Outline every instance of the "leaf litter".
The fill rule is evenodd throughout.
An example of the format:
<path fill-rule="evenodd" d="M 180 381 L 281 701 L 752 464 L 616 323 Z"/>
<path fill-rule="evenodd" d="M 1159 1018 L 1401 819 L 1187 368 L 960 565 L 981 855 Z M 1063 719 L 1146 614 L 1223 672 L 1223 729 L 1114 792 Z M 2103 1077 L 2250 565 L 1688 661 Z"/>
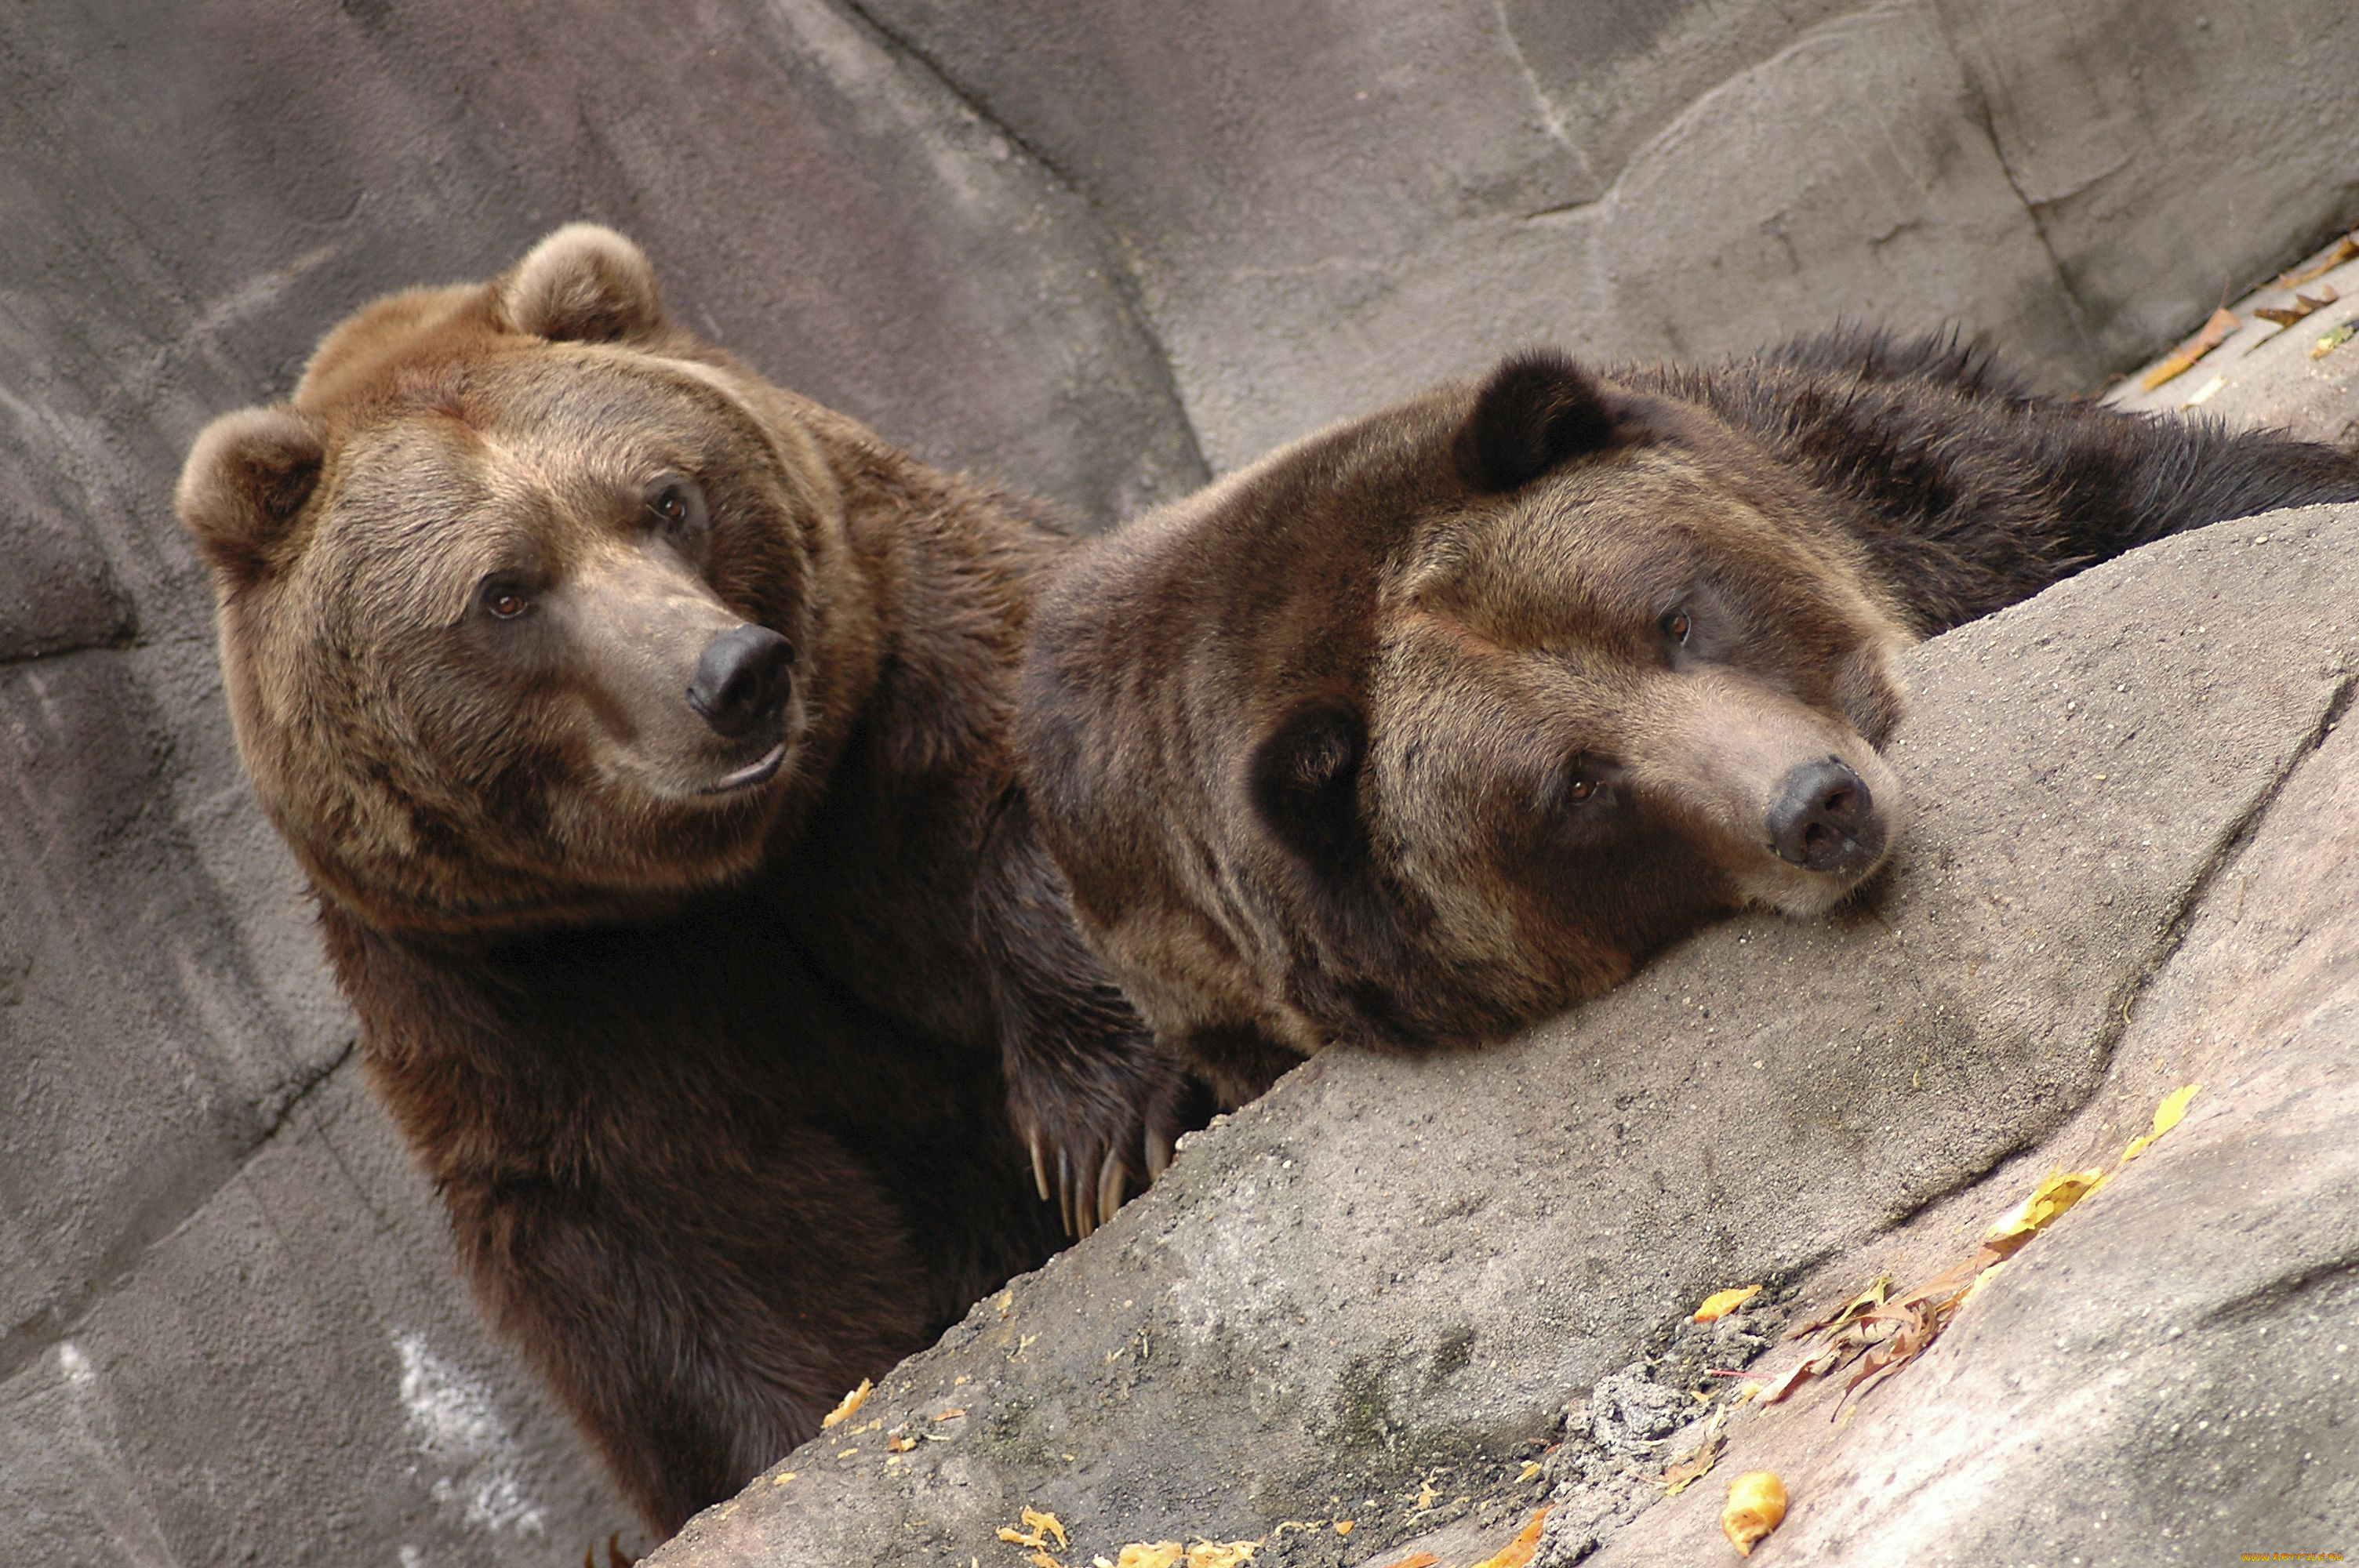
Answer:
<path fill-rule="evenodd" d="M 1758 1392 L 1757 1404 L 1777 1404 L 1808 1380 L 1856 1366 L 1829 1419 L 1839 1418 L 1852 1395 L 1912 1362 L 1935 1342 L 1965 1303 L 2006 1266 L 2011 1258 L 2060 1217 L 2104 1185 L 2183 1119 L 2201 1085 L 2188 1085 L 2169 1095 L 2154 1113 L 2150 1130 L 2131 1141 L 2113 1168 L 2051 1173 L 2021 1202 L 1989 1226 L 1973 1254 L 1898 1299 L 1890 1299 L 1888 1278 L 1880 1279 L 1828 1316 L 1788 1332 L 1789 1341 L 1820 1336 L 1820 1346 Z"/>
<path fill-rule="evenodd" d="M 2142 390 L 2152 391 L 2186 372 L 2223 342 L 2240 326 L 2237 318 L 2223 307 L 2212 313 L 2196 337 L 2148 371 L 2141 380 Z"/>

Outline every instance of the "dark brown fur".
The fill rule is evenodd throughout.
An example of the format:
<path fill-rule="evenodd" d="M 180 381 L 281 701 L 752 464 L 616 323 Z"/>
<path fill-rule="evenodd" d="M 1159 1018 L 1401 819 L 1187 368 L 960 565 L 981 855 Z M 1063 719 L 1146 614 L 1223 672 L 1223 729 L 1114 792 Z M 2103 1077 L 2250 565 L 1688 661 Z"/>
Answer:
<path fill-rule="evenodd" d="M 362 1019 L 365 1070 L 448 1205 L 464 1271 L 484 1308 L 571 1411 L 654 1529 L 667 1533 L 807 1437 L 846 1390 L 929 1342 L 985 1291 L 1052 1251 L 1060 1229 L 1027 1167 L 1063 1157 L 1067 1204 L 1096 1218 L 1169 1148 L 1187 1087 L 1063 921 L 1063 885 L 1021 825 L 1008 747 L 1009 688 L 1036 582 L 1070 546 L 1061 531 L 1006 495 L 929 470 L 847 419 L 777 389 L 669 322 L 644 258 L 618 236 L 582 226 L 557 232 L 501 279 L 380 300 L 327 336 L 289 402 L 224 416 L 198 440 L 178 505 L 218 580 L 223 668 L 241 748 L 265 805 L 314 883 L 334 969 Z M 723 732 L 688 700 L 701 653 L 747 624 L 784 636 L 793 660 L 751 732 Z"/>
<path fill-rule="evenodd" d="M 1872 875 L 1899 825 L 1897 783 L 1877 753 L 1901 710 L 1893 660 L 1908 643 L 2013 602 L 2091 563 L 2175 531 L 2278 505 L 2359 497 L 2359 459 L 2280 436 L 2135 416 L 2035 394 L 1951 338 L 1907 342 L 1842 330 L 1714 370 L 1626 368 L 1602 379 L 1552 354 L 1511 360 L 1482 385 L 1451 384 L 1312 438 L 1082 551 L 1037 613 L 1019 728 L 1038 832 L 1068 875 L 1083 928 L 1153 1026 L 1235 1101 L 1256 1093 L 1288 1062 L 1339 1038 L 1413 1049 L 1495 1038 L 1619 980 L 1650 951 L 1743 903 L 1809 914 Z"/>

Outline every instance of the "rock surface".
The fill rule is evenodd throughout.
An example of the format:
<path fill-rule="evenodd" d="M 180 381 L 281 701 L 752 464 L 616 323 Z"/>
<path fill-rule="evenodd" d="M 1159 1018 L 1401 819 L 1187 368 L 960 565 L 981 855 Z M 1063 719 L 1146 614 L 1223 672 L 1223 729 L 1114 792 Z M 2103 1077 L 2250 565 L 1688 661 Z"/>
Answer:
<path fill-rule="evenodd" d="M 1725 1285 L 1767 1280 L 1790 1302 L 1841 1301 L 1875 1273 L 1868 1260 L 1957 1243 L 1957 1212 L 1994 1218 L 2107 1107 L 2116 1146 L 2163 1085 L 2191 1072 L 2211 1082 L 2198 1117 L 2026 1253 L 1924 1364 L 1875 1395 L 1814 1469 L 1788 1460 L 1797 1513 L 1759 1560 L 1993 1563 L 2048 1551 L 2111 1500 L 2114 1536 L 2081 1539 L 2096 1562 L 2151 1561 L 2160 1530 L 2193 1556 L 2282 1543 L 2293 1469 L 2216 1479 L 2223 1452 L 2183 1431 L 2216 1403 L 2237 1440 L 2299 1461 L 2322 1509 L 2359 1472 L 2333 1429 L 2359 1416 L 2359 1392 L 2312 1375 L 2352 1334 L 2347 1283 L 2359 1222 L 2338 1203 L 2359 1162 L 2324 1139 L 2359 1018 L 2348 865 L 2311 858 L 2354 848 L 2352 745 L 2338 729 L 2359 660 L 2359 507 L 2277 515 L 2164 543 L 1923 647 L 1912 660 L 1913 708 L 1892 749 L 1913 803 L 1913 821 L 1875 903 L 1813 925 L 1740 919 L 1702 934 L 1608 995 L 1500 1050 L 1417 1062 L 1331 1052 L 1190 1144 L 1165 1184 L 895 1374 L 861 1414 L 882 1432 L 949 1433 L 902 1455 L 855 1428 L 810 1445 L 654 1558 L 663 1565 L 1017 1559 L 995 1537 L 1028 1506 L 1058 1514 L 1082 1563 L 1136 1540 L 1270 1539 L 1282 1522 L 1353 1518 L 1353 1535 L 1271 1561 L 1386 1563 L 1418 1549 L 1487 1554 L 1537 1498 L 1520 1466 L 1609 1373 L 1653 1361 L 1697 1301 Z M 1692 1562 L 1717 1513 L 1716 1482 L 1628 1525 L 1600 1561 Z M 1738 1418 L 1727 1472 L 1792 1428 L 1821 1429 L 1809 1403 Z M 2326 909 L 2335 921 L 2300 967 L 2279 956 Z M 2013 1443 L 1977 1442 L 1962 1474 L 1960 1433 L 2006 1430 Z M 2241 1071 L 2206 1058 L 2223 1035 L 2240 1042 Z M 2034 1467 L 2088 1465 L 2078 1491 Z M 2249 1356 L 2274 1328 L 2283 1355 Z"/>
<path fill-rule="evenodd" d="M 568 218 L 614 222 L 647 243 L 688 317 L 773 373 L 943 462 L 988 471 L 1103 522 L 1177 493 L 1274 442 L 1540 335 L 1598 351 L 1714 352 L 1850 314 L 1964 322 L 2088 386 L 2352 215 L 2358 14 L 2333 0 L 2054 7 L 2023 0 L 1702 4 L 1097 6 L 819 0 L 282 7 L 38 0 L 0 16 L 0 1510 L 18 1555 L 46 1563 L 565 1563 L 629 1521 L 457 1292 L 438 1213 L 354 1080 L 351 1021 L 324 976 L 298 877 L 254 806 L 230 745 L 211 647 L 210 596 L 166 509 L 184 443 L 212 413 L 288 390 L 319 330 L 375 290 L 494 270 Z M 1353 1474 L 1404 1475 L 1409 1453 L 1538 1434 L 1555 1400 L 1630 1363 L 1619 1347 L 1726 1268 L 1820 1255 L 1989 1161 L 1992 1133 L 1960 1110 L 1879 1200 L 1873 1162 L 1903 1159 L 1875 1117 L 1910 1103 L 1854 1030 L 1856 1081 L 1784 1089 L 1810 1042 L 1784 1036 L 1715 1070 L 1754 1086 L 1772 1146 L 1832 1137 L 1859 1164 L 1810 1209 L 1821 1234 L 1793 1256 L 1723 1227 L 1654 1259 L 1565 1250 L 1534 1260 L 1511 1243 L 1542 1206 L 1624 1202 L 1586 1145 L 1526 1177 L 1514 1142 L 1443 1104 L 1552 1103 L 1626 1092 L 1629 1106 L 1587 1132 L 1602 1152 L 1668 1137 L 1690 1085 L 1600 1048 L 1587 1068 L 1531 1044 L 1493 1060 L 1360 1065 L 1287 1090 L 1366 1125 L 1317 1150 L 1270 1141 L 1257 1220 L 1173 1231 L 1227 1293 L 1172 1330 L 1235 1347 L 1202 1368 L 1205 1400 L 1326 1398 L 1283 1419 L 1332 1433 Z M 1299 1311 L 1341 1344 L 1362 1298 L 1437 1271 L 1476 1305 L 1556 1300 L 1527 1329 L 1462 1343 L 1432 1325 L 1307 1383 L 1255 1349 L 1273 1311 L 1248 1283 L 1300 1242 L 1284 1203 L 1310 1171 L 1363 1192 Z M 1954 959 L 1940 972 L 2022 1081 L 1980 1077 L 2009 1119 L 2052 1126 L 2097 1071 L 2056 1056 L 2095 1024 L 2011 1000 Z M 1704 1177 L 1668 1162 L 1617 1237 L 1719 1214 L 1769 1156 L 1720 1137 Z M 2197 863 L 2178 846 L 2096 871 L 2118 894 L 2073 940 L 2116 945 Z M 2081 954 L 2014 954 L 2005 914 L 1957 913 L 2035 999 L 2075 979 Z M 1387 1191 L 1457 1165 L 1488 1206 L 1380 1222 Z M 1962 1026 L 1947 1011 L 1891 1028 L 1940 1084 Z M 1859 937 L 1770 933 L 1803 990 Z M 1156 1517 L 1187 1529 L 1232 1498 L 1202 1467 Z M 1204 1185 L 1250 1118 L 1193 1152 L 1164 1204 Z M 2247 790 L 2271 762 L 2209 752 L 2201 788 Z M 1713 1028 L 1673 1011 L 1647 1051 Z M 1636 1295 L 1596 1293 L 1614 1267 L 1645 1276 Z"/>

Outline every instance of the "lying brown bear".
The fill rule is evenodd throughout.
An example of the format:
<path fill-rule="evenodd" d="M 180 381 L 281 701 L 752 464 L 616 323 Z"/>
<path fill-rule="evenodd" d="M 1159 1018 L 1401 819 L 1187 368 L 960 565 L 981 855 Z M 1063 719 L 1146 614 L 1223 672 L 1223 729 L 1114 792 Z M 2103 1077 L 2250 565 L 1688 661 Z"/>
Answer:
<path fill-rule="evenodd" d="M 1059 1227 L 1031 1186 L 1049 1151 L 1065 1162 L 1065 1198 L 1094 1217 L 1166 1156 L 1184 1087 L 1072 932 L 1060 886 L 1008 792 L 1011 688 L 1034 585 L 1070 544 L 1019 503 L 923 468 L 851 421 L 777 389 L 669 321 L 645 257 L 609 231 L 571 227 L 489 284 L 405 292 L 365 308 L 322 341 L 290 400 L 215 421 L 189 457 L 177 505 L 217 580 L 222 659 L 238 742 L 266 808 L 311 880 L 335 972 L 361 1017 L 365 1070 L 448 1204 L 465 1271 L 480 1301 L 578 1419 L 652 1527 L 667 1533 L 804 1439 L 844 1390 L 928 1343 L 983 1293 L 1053 1250 Z"/>
<path fill-rule="evenodd" d="M 1741 904 L 1807 915 L 1828 909 L 1875 870 L 1900 827 L 1898 790 L 1878 753 L 1901 709 L 1894 660 L 1912 642 L 2010 603 L 2084 566 L 2169 533 L 2279 505 L 2359 498 L 2359 460 L 2331 448 L 2037 396 L 1956 342 L 1839 331 L 1717 370 L 1635 369 L 1598 377 L 1551 353 L 1510 359 L 1481 385 L 1452 384 L 1321 432 L 1089 546 L 1036 612 L 1019 729 L 1033 809 L 1090 936 L 1155 1029 L 1240 1101 L 1302 1054 L 1338 1039 L 1418 1049 L 1500 1036 L 1622 979 L 1647 953 Z"/>

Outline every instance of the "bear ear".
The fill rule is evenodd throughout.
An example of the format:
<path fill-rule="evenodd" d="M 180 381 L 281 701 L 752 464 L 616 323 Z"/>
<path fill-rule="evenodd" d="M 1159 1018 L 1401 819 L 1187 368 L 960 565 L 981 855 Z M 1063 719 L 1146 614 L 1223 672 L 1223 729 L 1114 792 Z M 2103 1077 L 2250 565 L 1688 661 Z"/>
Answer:
<path fill-rule="evenodd" d="M 175 493 L 175 509 L 204 559 L 224 584 L 245 587 L 267 574 L 278 545 L 315 488 L 325 453 L 319 426 L 293 407 L 280 405 L 245 409 L 218 417 L 200 434 L 183 468 Z"/>
<path fill-rule="evenodd" d="M 1358 783 L 1367 747 L 1366 722 L 1355 703 L 1338 696 L 1309 699 L 1289 711 L 1253 751 L 1249 764 L 1249 787 L 1254 808 L 1278 839 L 1317 870 L 1332 875 L 1343 871 L 1364 841 L 1359 813 Z"/>
<path fill-rule="evenodd" d="M 655 335 L 666 326 L 660 291 L 651 263 L 635 243 L 608 228 L 585 222 L 567 225 L 548 235 L 495 285 L 501 317 L 516 331 L 554 341 L 593 342 L 623 341 Z"/>
<path fill-rule="evenodd" d="M 1487 378 L 1477 395 L 1474 408 L 1454 438 L 1453 455 L 1462 478 L 1479 493 L 1503 493 L 1532 481 L 1571 458 L 1624 443 L 1634 434 L 1618 402 L 1584 370 L 1553 351 L 1536 351 L 1508 358 Z"/>

